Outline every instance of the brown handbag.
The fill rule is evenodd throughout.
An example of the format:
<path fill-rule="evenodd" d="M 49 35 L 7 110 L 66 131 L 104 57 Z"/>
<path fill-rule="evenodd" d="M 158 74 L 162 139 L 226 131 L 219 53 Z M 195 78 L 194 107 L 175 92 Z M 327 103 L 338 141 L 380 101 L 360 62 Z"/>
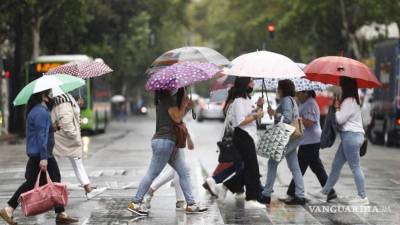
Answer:
<path fill-rule="evenodd" d="M 291 139 L 296 139 L 301 138 L 304 134 L 304 126 L 303 121 L 301 117 L 297 115 L 297 117 L 295 114 L 295 117 L 292 122 L 291 124 L 294 128 L 295 126 L 295 130 L 291 136 Z M 293 107 L 294 112 L 296 109 L 298 112 L 298 108 L 297 105 L 294 100 L 290 97 Z"/>
<path fill-rule="evenodd" d="M 185 148 L 186 146 L 186 141 L 188 133 L 185 123 L 181 122 L 182 123 L 175 123 L 175 127 L 176 141 L 176 147 L 179 148 Z"/>
<path fill-rule="evenodd" d="M 296 139 L 301 138 L 304 134 L 304 126 L 302 120 L 302 118 L 300 117 L 296 117 L 292 122 L 291 124 L 294 128 L 295 126 L 295 131 L 293 133 L 291 137 L 292 139 Z"/>

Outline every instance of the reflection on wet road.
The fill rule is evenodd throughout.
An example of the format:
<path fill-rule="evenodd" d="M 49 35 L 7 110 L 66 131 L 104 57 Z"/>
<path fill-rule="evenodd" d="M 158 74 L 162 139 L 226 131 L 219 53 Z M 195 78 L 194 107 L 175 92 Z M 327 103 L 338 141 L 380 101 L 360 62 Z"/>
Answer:
<path fill-rule="evenodd" d="M 216 121 L 199 123 L 189 120 L 188 126 L 195 142 L 195 150 L 186 152 L 187 162 L 191 171 L 192 183 L 195 196 L 200 203 L 209 207 L 208 213 L 187 216 L 184 212 L 175 210 L 175 193 L 173 187 L 169 184 L 159 189 L 153 199 L 150 217 L 136 217 L 126 210 L 127 204 L 136 192 L 137 187 L 147 168 L 151 155 L 150 142 L 154 128 L 154 121 L 148 117 L 135 117 L 124 123 L 112 123 L 105 134 L 83 137 L 84 145 L 84 164 L 94 186 L 109 188 L 104 194 L 88 202 L 85 198 L 83 190 L 78 183 L 69 161 L 60 158 L 59 162 L 63 181 L 69 185 L 70 199 L 67 210 L 70 214 L 80 218 L 79 224 L 91 225 L 150 224 L 164 225 L 177 224 L 310 224 L 325 224 L 329 225 L 344 224 L 399 224 L 400 182 L 400 150 L 390 149 L 370 145 L 368 155 L 363 158 L 362 164 L 366 177 L 366 188 L 372 206 L 376 206 L 378 210 L 363 211 L 358 208 L 349 210 L 344 208 L 344 204 L 332 203 L 326 204 L 309 197 L 311 202 L 306 206 L 287 206 L 276 199 L 285 194 L 291 176 L 284 161 L 280 164 L 271 207 L 267 208 L 257 203 L 246 202 L 242 199 L 235 199 L 234 195 L 229 194 L 224 204 L 219 203 L 205 192 L 201 185 L 205 177 L 212 172 L 217 163 L 216 143 L 221 133 L 222 123 Z M 3 157 L 0 157 L 0 205 L 4 205 L 8 199 L 23 180 L 26 160 L 24 144 L 12 146 L 0 146 Z M 350 170 L 346 165 L 336 188 L 341 195 L 348 196 L 356 193 L 353 178 Z M 53 212 L 34 217 L 23 217 L 18 209 L 16 217 L 19 224 L 29 225 L 38 224 L 42 225 L 55 224 Z M 321 188 L 313 173 L 307 172 L 305 176 L 306 191 L 315 192 Z M 335 149 L 321 151 L 321 155 L 328 171 L 335 152 Z M 261 181 L 265 182 L 267 159 L 260 158 Z"/>

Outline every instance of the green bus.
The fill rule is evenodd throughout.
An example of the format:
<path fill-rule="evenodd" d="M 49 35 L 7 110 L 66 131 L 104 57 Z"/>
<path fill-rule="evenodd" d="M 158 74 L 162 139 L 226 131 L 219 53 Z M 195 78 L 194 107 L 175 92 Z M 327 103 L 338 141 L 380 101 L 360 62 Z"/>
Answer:
<path fill-rule="evenodd" d="M 81 129 L 90 133 L 105 132 L 107 125 L 110 120 L 111 114 L 110 91 L 109 84 L 106 80 L 106 76 L 96 78 L 86 79 L 86 84 L 79 89 L 78 89 L 70 93 L 76 98 L 79 97 L 84 101 L 80 104 L 81 110 Z M 92 58 L 86 55 L 43 55 L 45 56 L 40 56 L 34 61 L 26 63 L 25 67 L 25 81 L 28 83 L 40 76 L 41 76 L 50 69 L 69 62 L 78 61 L 93 60 Z M 102 59 L 94 59 L 98 61 Z"/>

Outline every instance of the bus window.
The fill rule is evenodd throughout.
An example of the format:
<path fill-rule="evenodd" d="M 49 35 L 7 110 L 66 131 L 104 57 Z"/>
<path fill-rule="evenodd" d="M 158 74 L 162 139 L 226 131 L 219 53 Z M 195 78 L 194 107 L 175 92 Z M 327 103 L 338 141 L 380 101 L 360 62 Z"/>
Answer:
<path fill-rule="evenodd" d="M 89 102 L 88 103 L 87 86 L 85 85 L 83 86 L 78 89 L 73 90 L 75 91 L 70 92 L 70 93 L 76 100 L 79 104 L 79 99 L 83 99 L 80 101 L 83 101 L 83 104 L 80 104 L 80 107 L 83 111 L 84 110 L 89 107 L 88 106 Z"/>

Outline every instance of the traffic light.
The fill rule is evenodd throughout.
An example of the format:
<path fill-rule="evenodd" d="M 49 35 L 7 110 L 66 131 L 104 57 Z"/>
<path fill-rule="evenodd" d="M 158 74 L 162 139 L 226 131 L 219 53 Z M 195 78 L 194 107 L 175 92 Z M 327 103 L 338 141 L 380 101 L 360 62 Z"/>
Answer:
<path fill-rule="evenodd" d="M 273 39 L 274 39 L 275 28 L 274 24 L 270 23 L 272 24 L 268 24 L 267 27 L 267 29 L 269 33 L 270 38 Z"/>

